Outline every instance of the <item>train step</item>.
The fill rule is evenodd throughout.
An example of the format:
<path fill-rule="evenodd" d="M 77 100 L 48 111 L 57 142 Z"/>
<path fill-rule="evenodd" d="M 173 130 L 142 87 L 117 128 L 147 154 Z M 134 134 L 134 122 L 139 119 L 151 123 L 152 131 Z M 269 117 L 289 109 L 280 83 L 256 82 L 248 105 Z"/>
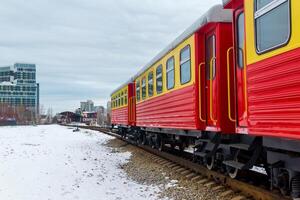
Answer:
<path fill-rule="evenodd" d="M 233 144 L 228 145 L 232 148 L 243 150 L 249 151 L 251 147 L 251 145 L 247 144 L 240 143 L 237 143 Z"/>
<path fill-rule="evenodd" d="M 205 152 L 194 152 L 194 155 L 197 156 L 198 156 L 203 158 L 207 156 L 207 153 Z"/>
<path fill-rule="evenodd" d="M 227 166 L 235 168 L 240 170 L 245 169 L 245 166 L 247 166 L 243 163 L 241 163 L 237 161 L 231 160 L 226 160 L 228 161 L 223 161 L 223 165 L 224 164 Z"/>
<path fill-rule="evenodd" d="M 207 143 L 212 141 L 209 139 L 197 139 L 197 142 L 206 142 Z"/>

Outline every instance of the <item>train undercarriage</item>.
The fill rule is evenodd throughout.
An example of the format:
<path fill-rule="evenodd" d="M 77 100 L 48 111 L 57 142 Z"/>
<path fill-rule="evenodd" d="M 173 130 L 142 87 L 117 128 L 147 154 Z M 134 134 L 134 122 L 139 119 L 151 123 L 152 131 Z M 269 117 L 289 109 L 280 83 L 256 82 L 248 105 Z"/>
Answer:
<path fill-rule="evenodd" d="M 225 174 L 234 179 L 246 178 L 250 177 L 252 172 L 263 174 L 271 190 L 279 190 L 284 195 L 291 196 L 296 200 L 300 200 L 300 142 L 273 138 L 258 137 L 245 135 L 227 134 L 222 134 L 210 132 L 197 132 L 155 128 L 149 128 L 118 126 L 118 134 L 137 144 L 148 145 L 161 151 L 167 149 L 176 149 L 179 151 L 183 151 L 188 148 L 190 149 L 193 157 L 193 161 L 205 166 L 210 170 L 218 171 Z"/>

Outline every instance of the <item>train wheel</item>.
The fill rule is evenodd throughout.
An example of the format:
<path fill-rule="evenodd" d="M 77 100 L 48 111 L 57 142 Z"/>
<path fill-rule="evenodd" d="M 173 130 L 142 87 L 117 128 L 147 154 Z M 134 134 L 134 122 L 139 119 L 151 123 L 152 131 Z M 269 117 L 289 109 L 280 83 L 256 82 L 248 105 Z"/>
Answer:
<path fill-rule="evenodd" d="M 147 139 L 146 134 L 142 134 L 142 145 L 147 145 Z"/>
<path fill-rule="evenodd" d="M 185 148 L 184 142 L 183 144 L 182 142 L 179 146 L 180 153 L 181 152 L 183 152 Z"/>
<path fill-rule="evenodd" d="M 227 171 L 230 178 L 234 179 L 238 178 L 240 170 L 236 168 L 231 167 L 227 167 Z"/>
<path fill-rule="evenodd" d="M 163 138 L 159 139 L 158 149 L 159 151 L 163 151 L 164 149 L 164 147 L 165 143 L 163 139 L 161 139 Z"/>
<path fill-rule="evenodd" d="M 206 165 L 207 169 L 212 170 L 214 169 L 215 165 L 215 157 L 213 156 L 206 158 Z"/>

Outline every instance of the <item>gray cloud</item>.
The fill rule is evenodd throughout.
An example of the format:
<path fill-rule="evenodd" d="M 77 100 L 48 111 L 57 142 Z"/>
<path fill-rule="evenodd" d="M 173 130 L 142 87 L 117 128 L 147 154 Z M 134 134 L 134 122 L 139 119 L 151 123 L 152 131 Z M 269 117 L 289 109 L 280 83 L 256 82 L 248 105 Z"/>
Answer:
<path fill-rule="evenodd" d="M 46 107 L 52 106 L 55 111 L 72 110 L 79 106 L 79 100 L 92 99 L 98 104 L 106 105 L 110 92 L 136 72 L 170 42 L 214 4 L 221 3 L 221 0 L 176 0 L 92 0 L 10 0 L 1 2 L 0 13 L 0 22 L 1 26 L 0 37 L 0 65 L 7 65 L 16 62 L 28 62 L 37 64 L 38 80 L 41 85 L 41 102 Z"/>

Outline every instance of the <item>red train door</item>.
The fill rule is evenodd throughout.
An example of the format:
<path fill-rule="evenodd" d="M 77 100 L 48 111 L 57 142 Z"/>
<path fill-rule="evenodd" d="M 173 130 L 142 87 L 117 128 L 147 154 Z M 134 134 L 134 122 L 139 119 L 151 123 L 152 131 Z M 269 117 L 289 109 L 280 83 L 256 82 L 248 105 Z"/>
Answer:
<path fill-rule="evenodd" d="M 217 124 L 217 98 L 216 94 L 217 82 L 217 76 L 216 78 L 217 73 L 217 69 L 216 65 L 217 60 L 216 55 L 216 35 L 215 31 L 213 31 L 206 35 L 206 56 L 205 54 L 206 60 L 206 89 L 207 119 L 207 125 L 210 126 L 216 126 Z"/>
<path fill-rule="evenodd" d="M 244 10 L 240 9 L 235 12 L 235 54 L 236 60 L 235 58 L 236 78 L 236 89 L 237 95 L 236 93 L 237 101 L 237 126 L 240 127 L 246 127 L 247 125 L 247 96 L 246 73 L 246 69 L 245 64 L 246 66 L 245 57 L 245 41 Z"/>

